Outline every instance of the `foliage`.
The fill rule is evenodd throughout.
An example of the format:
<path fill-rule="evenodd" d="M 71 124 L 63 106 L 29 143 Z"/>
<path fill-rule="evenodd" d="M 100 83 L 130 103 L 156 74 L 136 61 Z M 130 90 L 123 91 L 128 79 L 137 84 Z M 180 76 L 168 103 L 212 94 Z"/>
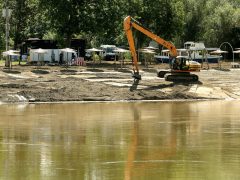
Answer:
<path fill-rule="evenodd" d="M 208 12 L 208 16 L 203 20 L 203 30 L 202 34 L 203 36 L 203 40 L 207 42 L 206 43 L 210 45 L 214 45 L 213 43 L 217 44 L 221 44 L 221 42 L 227 41 L 231 42 L 231 44 L 235 45 L 240 40 L 239 36 L 240 34 L 236 32 L 236 31 L 240 29 L 240 8 L 235 8 L 234 4 L 228 1 L 221 1 L 223 2 L 210 2 L 206 5 L 210 6 L 207 8 L 213 10 Z"/>
<path fill-rule="evenodd" d="M 203 41 L 209 46 L 219 47 L 220 43 L 226 41 L 230 43 L 235 47 L 240 47 L 240 0 L 203 0 L 199 1 L 191 0 L 173 0 L 169 1 L 163 0 L 156 1 L 150 0 L 90 0 L 8 0 L 8 6 L 14 10 L 10 21 L 11 26 L 10 33 L 10 37 L 13 42 L 12 46 L 16 49 L 23 40 L 33 37 L 48 39 L 58 39 L 62 46 L 69 46 L 70 40 L 77 37 L 83 38 L 87 40 L 89 46 L 98 46 L 102 44 L 115 44 L 121 46 L 128 46 L 123 28 L 123 20 L 128 14 L 138 20 L 142 25 L 166 40 L 171 41 L 177 46 L 181 47 L 185 41 Z M 5 19 L 0 17 L 0 49 L 5 49 Z M 138 32 L 134 32 L 136 39 L 136 43 L 139 47 L 148 45 L 151 40 Z M 0 1 L 0 8 L 4 7 L 4 1 Z"/>

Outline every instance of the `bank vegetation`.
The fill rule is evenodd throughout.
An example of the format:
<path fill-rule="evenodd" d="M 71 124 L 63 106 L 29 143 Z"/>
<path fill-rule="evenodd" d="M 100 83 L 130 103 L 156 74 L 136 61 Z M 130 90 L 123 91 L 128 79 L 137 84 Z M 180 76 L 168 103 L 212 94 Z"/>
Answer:
<path fill-rule="evenodd" d="M 207 46 L 218 47 L 221 43 L 226 41 L 230 43 L 235 47 L 240 47 L 240 0 L 203 0 L 199 1 L 191 0 L 173 0 L 169 1 L 163 0 L 110 0 L 67 0 L 6 0 L 0 2 L 0 7 L 3 8 L 7 5 L 12 11 L 12 15 L 10 21 L 10 42 L 11 48 L 16 48 L 25 40 L 29 38 L 34 38 L 58 40 L 60 46 L 64 47 L 68 46 L 72 38 L 79 38 L 86 39 L 87 46 L 98 46 L 101 44 L 114 44 L 123 46 L 127 46 L 127 41 L 123 29 L 123 20 L 128 15 L 133 17 L 156 34 L 165 39 L 173 42 L 176 46 L 181 47 L 185 41 L 204 41 Z M 5 20 L 2 16 L 0 19 L 0 49 L 5 50 Z M 138 46 L 149 43 L 149 39 L 137 32 L 136 31 L 137 43 Z"/>

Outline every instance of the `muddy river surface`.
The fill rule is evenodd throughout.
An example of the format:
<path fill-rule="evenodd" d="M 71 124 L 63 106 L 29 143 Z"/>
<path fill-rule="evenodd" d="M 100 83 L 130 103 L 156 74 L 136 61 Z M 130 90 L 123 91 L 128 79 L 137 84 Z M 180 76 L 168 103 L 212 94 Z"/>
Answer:
<path fill-rule="evenodd" d="M 95 102 L 89 103 L 45 104 L 11 105 L 0 105 L 0 179 L 47 179 L 110 180 L 130 180 L 149 179 L 153 180 L 166 179 L 179 179 L 183 180 L 204 179 L 216 179 L 220 180 L 233 179 L 240 179 L 240 115 L 239 111 L 240 101 L 205 101 L 203 102 L 130 102 L 104 103 Z"/>

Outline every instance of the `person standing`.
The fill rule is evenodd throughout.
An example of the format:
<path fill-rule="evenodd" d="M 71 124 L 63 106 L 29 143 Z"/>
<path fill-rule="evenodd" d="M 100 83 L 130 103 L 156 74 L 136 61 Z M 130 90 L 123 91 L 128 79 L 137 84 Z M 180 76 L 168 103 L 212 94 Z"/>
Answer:
<path fill-rule="evenodd" d="M 60 57 L 59 61 L 59 64 L 62 65 L 63 63 L 63 52 L 61 52 L 60 55 L 59 59 Z"/>

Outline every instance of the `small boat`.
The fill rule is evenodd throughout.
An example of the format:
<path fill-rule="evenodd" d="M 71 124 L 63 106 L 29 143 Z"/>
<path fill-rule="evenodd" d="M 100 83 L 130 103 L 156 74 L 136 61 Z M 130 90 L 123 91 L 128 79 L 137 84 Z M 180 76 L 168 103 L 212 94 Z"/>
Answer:
<path fill-rule="evenodd" d="M 190 41 L 184 43 L 184 48 L 180 49 L 177 49 L 178 55 L 179 56 L 187 56 L 189 60 L 195 61 L 201 63 L 205 62 L 210 63 L 217 63 L 223 58 L 221 54 L 211 54 L 211 52 L 218 50 L 220 49 L 218 48 L 206 48 L 203 42 L 194 42 Z M 169 50 L 165 49 L 163 50 L 162 50 L 160 55 L 155 55 L 154 57 L 157 63 L 169 63 L 170 61 L 170 59 Z"/>
<path fill-rule="evenodd" d="M 154 60 L 155 58 L 156 62 L 161 63 L 169 63 L 170 59 L 170 55 L 169 52 L 171 52 L 167 49 L 165 49 L 161 51 L 161 55 L 154 55 Z"/>
<path fill-rule="evenodd" d="M 200 63 L 206 62 L 211 63 L 218 63 L 219 60 L 222 59 L 222 55 L 218 54 L 218 55 L 209 54 L 213 51 L 215 51 L 219 49 L 220 48 L 206 48 L 203 42 L 195 42 L 189 41 L 191 42 L 185 42 L 184 44 L 184 48 L 187 49 L 188 55 L 191 60 L 196 61 Z"/>

